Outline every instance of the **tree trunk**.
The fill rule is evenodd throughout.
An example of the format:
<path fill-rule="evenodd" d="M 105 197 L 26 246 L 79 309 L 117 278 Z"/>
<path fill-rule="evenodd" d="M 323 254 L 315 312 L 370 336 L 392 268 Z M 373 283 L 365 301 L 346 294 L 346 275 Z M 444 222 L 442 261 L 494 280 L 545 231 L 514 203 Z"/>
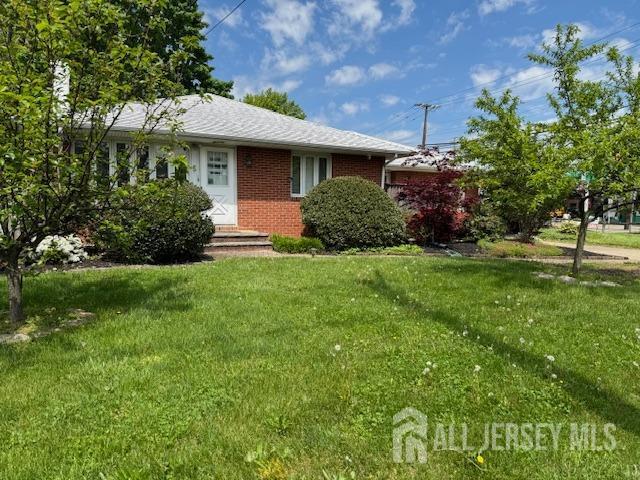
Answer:
<path fill-rule="evenodd" d="M 626 230 L 630 231 L 634 212 L 632 207 L 630 207 L 626 220 L 624 228 L 624 230 Z"/>
<path fill-rule="evenodd" d="M 572 270 L 573 275 L 579 274 L 582 266 L 582 262 L 588 227 L 589 221 L 589 212 L 585 209 L 584 200 L 581 202 L 580 211 L 581 219 L 579 229 Z"/>
<path fill-rule="evenodd" d="M 9 256 L 7 264 L 7 274 L 9 303 L 9 317 L 13 326 L 18 326 L 23 322 L 25 318 L 22 306 L 22 273 L 19 268 L 18 259 L 18 255 L 11 253 Z"/>

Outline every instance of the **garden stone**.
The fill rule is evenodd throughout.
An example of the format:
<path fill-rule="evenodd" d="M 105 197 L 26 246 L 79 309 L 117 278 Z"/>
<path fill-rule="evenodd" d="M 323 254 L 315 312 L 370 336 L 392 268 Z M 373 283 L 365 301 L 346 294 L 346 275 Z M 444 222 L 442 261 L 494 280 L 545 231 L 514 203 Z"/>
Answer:
<path fill-rule="evenodd" d="M 28 342 L 31 341 L 31 337 L 28 335 L 20 333 L 15 334 L 8 334 L 0 335 L 0 344 L 4 344 L 8 345 L 12 344 Z"/>
<path fill-rule="evenodd" d="M 566 275 L 564 275 L 557 278 L 562 282 L 566 284 L 573 284 L 577 283 L 577 282 L 576 278 Z"/>
<path fill-rule="evenodd" d="M 554 279 L 555 277 L 555 275 L 542 272 L 536 272 L 536 276 L 541 279 Z"/>

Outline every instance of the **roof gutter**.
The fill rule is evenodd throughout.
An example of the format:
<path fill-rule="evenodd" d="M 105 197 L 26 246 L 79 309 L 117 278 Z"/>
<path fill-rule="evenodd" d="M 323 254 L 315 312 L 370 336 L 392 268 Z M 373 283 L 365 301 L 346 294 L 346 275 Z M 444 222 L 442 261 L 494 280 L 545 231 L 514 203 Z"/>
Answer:
<path fill-rule="evenodd" d="M 343 152 L 350 153 L 355 153 L 385 156 L 394 155 L 396 156 L 411 153 L 411 149 L 402 150 L 366 149 L 355 147 L 326 144 L 317 144 L 305 142 L 280 143 L 276 141 L 235 137 L 200 134 L 176 133 L 181 139 L 195 143 L 217 142 L 231 142 L 237 145 L 250 146 L 267 146 L 271 148 L 278 148 L 289 149 L 293 148 L 324 150 L 339 153 Z M 120 133 L 131 133 L 133 129 L 125 128 L 112 127 L 110 131 L 113 135 Z M 173 133 L 167 130 L 157 130 L 151 133 L 151 137 L 159 137 Z"/>

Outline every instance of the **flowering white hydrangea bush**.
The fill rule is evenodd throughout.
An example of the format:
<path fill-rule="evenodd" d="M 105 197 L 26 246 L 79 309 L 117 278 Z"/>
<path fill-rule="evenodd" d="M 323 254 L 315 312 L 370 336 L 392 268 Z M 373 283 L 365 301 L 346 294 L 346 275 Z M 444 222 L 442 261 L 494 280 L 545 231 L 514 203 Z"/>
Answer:
<path fill-rule="evenodd" d="M 87 254 L 83 247 L 81 239 L 75 235 L 72 234 L 67 236 L 54 235 L 45 237 L 37 246 L 35 252 L 36 260 L 45 263 L 77 263 L 87 258 Z"/>

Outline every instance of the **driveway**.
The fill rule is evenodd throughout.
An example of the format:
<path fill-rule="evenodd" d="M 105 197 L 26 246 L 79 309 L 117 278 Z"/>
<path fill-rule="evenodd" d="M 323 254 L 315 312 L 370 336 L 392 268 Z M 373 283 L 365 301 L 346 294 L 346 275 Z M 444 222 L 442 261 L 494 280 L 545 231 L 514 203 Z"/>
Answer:
<path fill-rule="evenodd" d="M 610 246 L 593 245 L 587 244 L 585 247 L 585 251 L 591 252 L 599 254 L 623 257 L 627 257 L 632 262 L 640 262 L 640 249 L 636 249 L 620 247 Z M 550 241 L 541 241 L 545 244 L 568 248 L 575 248 L 575 243 L 571 243 Z"/>

